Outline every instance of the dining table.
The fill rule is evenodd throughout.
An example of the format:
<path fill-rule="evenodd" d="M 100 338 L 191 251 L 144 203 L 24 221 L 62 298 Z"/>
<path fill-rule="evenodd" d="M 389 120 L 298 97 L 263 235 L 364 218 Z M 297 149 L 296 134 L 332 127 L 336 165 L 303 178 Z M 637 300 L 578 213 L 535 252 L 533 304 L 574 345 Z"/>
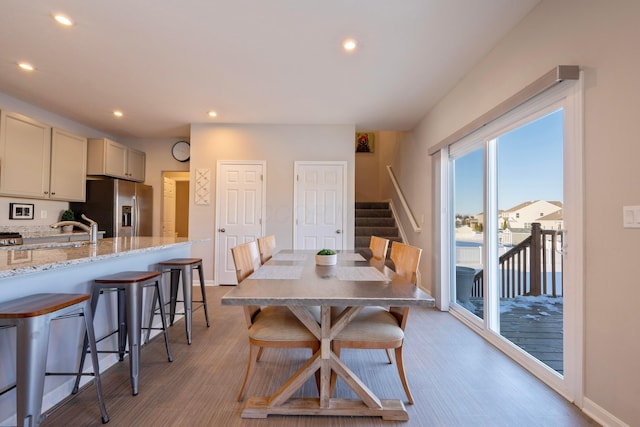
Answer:
<path fill-rule="evenodd" d="M 224 295 L 221 300 L 222 305 L 287 306 L 295 315 L 320 342 L 320 348 L 271 396 L 251 397 L 246 400 L 241 414 L 242 418 L 265 418 L 269 415 L 378 416 L 385 420 L 405 421 L 409 419 L 405 404 L 399 399 L 380 399 L 366 384 L 366 378 L 360 378 L 332 351 L 332 341 L 365 306 L 399 307 L 416 306 L 433 307 L 435 303 L 433 297 L 405 278 L 386 266 L 384 260 L 366 259 L 360 254 L 352 250 L 337 251 L 337 263 L 329 266 L 316 265 L 315 250 L 281 250 L 237 286 Z M 358 399 L 335 398 L 331 394 L 331 377 L 333 371 L 355 392 Z M 319 370 L 319 396 L 307 397 L 291 397 Z M 316 320 L 310 307 L 320 307 L 320 323 Z M 335 306 L 340 308 L 337 316 Z"/>

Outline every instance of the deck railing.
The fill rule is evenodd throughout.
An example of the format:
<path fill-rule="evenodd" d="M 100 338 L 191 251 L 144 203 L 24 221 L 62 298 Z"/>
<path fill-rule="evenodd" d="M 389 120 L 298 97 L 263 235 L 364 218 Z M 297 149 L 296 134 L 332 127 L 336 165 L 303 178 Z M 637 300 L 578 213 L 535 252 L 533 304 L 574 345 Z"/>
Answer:
<path fill-rule="evenodd" d="M 513 298 L 520 295 L 538 296 L 539 295 L 562 296 L 562 281 L 558 279 L 558 273 L 562 273 L 562 257 L 558 254 L 556 249 L 562 248 L 563 242 L 563 234 L 557 230 L 542 230 L 539 223 L 532 223 L 531 235 L 499 257 L 499 262 L 501 278 L 501 298 Z M 475 274 L 472 292 L 473 297 L 484 297 L 483 274 L 483 269 Z"/>

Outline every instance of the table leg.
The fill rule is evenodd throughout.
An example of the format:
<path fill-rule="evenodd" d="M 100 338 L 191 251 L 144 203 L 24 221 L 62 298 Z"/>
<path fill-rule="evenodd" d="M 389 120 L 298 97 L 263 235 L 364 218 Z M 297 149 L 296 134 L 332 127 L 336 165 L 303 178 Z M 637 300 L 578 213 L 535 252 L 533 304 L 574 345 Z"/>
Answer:
<path fill-rule="evenodd" d="M 333 353 L 331 343 L 334 338 L 363 308 L 358 306 L 347 308 L 331 323 L 331 306 L 322 306 L 320 327 L 307 308 L 299 306 L 288 307 L 296 316 L 320 341 L 320 349 L 271 397 L 249 398 L 242 413 L 243 418 L 266 418 L 269 414 L 292 415 L 374 416 L 379 416 L 386 420 L 395 420 L 404 421 L 408 420 L 408 415 L 403 403 L 399 400 L 381 400 Z M 336 372 L 361 400 L 331 398 L 330 387 L 332 370 Z M 321 383 L 320 390 L 320 398 L 290 398 L 319 368 Z"/>

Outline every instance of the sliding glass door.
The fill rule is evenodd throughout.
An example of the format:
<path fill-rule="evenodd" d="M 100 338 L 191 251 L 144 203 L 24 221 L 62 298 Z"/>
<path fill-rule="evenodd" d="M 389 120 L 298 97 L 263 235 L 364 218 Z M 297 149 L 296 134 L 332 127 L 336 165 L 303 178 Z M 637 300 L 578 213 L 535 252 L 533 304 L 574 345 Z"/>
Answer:
<path fill-rule="evenodd" d="M 449 306 L 454 314 L 477 328 L 483 335 L 561 391 L 567 390 L 566 374 L 579 375 L 581 361 L 580 324 L 581 278 L 581 190 L 567 195 L 566 188 L 581 189 L 580 123 L 575 92 L 560 88 L 546 96 L 528 103 L 448 147 L 443 156 L 446 182 L 442 192 L 448 218 L 443 224 L 444 249 L 448 251 L 448 284 Z M 567 253 L 566 233 L 574 232 L 579 246 Z"/>

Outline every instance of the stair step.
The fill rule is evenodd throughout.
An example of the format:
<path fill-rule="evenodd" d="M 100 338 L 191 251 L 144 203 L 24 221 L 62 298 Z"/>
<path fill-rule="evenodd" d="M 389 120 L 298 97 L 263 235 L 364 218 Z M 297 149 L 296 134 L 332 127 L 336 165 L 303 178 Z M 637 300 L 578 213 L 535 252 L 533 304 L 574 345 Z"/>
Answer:
<path fill-rule="evenodd" d="M 387 202 L 356 202 L 355 205 L 355 209 L 389 209 L 389 203 Z"/>
<path fill-rule="evenodd" d="M 395 227 L 395 220 L 392 218 L 375 218 L 362 217 L 355 218 L 355 227 Z"/>
<path fill-rule="evenodd" d="M 388 218 L 392 218 L 392 213 L 390 209 L 355 209 L 355 218 L 362 217 L 378 218 L 383 217 Z"/>
<path fill-rule="evenodd" d="M 398 227 L 355 227 L 355 236 L 371 236 L 373 235 L 386 238 L 388 236 L 393 237 L 398 235 Z"/>
<path fill-rule="evenodd" d="M 360 248 L 368 248 L 370 243 L 370 236 L 355 236 L 354 246 L 356 250 Z M 390 252 L 391 242 L 395 241 L 402 242 L 401 238 L 397 236 L 387 236 L 386 239 L 390 240 L 389 248 L 389 252 Z"/>

